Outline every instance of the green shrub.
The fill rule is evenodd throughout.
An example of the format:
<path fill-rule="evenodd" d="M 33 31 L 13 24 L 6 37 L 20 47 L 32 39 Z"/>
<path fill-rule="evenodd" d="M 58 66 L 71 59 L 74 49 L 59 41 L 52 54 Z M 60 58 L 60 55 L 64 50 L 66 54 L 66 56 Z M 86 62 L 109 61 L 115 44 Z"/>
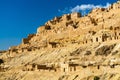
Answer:
<path fill-rule="evenodd" d="M 100 80 L 100 79 L 97 75 L 96 77 L 95 75 L 94 80 Z"/>

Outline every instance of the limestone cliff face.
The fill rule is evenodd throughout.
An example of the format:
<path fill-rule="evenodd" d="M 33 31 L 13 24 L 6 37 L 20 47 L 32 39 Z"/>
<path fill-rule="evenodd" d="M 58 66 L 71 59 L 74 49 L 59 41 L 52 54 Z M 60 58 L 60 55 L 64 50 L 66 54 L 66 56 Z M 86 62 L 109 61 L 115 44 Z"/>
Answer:
<path fill-rule="evenodd" d="M 10 47 L 9 50 L 1 52 L 0 59 L 0 80 L 54 80 L 100 80 L 98 79 L 105 80 L 119 80 L 120 74 L 119 69 L 120 71 L 120 2 L 118 2 L 113 4 L 109 7 L 105 9 L 104 8 L 100 8 L 94 9 L 87 15 L 83 17 L 80 13 L 76 13 L 66 14 L 60 17 L 56 17 L 51 20 L 47 22 L 42 26 L 39 27 L 36 34 L 29 34 L 27 38 L 22 39 L 22 43 L 19 45 Z"/>

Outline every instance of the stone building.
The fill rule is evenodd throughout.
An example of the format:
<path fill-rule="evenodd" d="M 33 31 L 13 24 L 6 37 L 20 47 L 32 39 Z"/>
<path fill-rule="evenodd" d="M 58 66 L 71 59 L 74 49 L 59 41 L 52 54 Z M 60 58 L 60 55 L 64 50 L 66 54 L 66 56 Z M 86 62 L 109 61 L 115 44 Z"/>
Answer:
<path fill-rule="evenodd" d="M 37 35 L 44 32 L 45 26 L 40 26 L 37 30 Z"/>
<path fill-rule="evenodd" d="M 70 14 L 67 14 L 63 15 L 61 19 L 65 21 L 70 20 L 71 19 L 71 15 Z"/>
<path fill-rule="evenodd" d="M 30 42 L 28 41 L 32 40 L 30 39 L 36 35 L 34 34 L 29 34 L 27 38 L 23 38 L 22 40 L 22 44 L 26 44 Z"/>
<path fill-rule="evenodd" d="M 52 65 L 40 64 L 27 64 L 25 65 L 23 70 L 26 71 L 52 71 L 56 72 L 57 69 L 53 67 L 55 66 Z"/>
<path fill-rule="evenodd" d="M 111 9 L 120 9 L 120 1 L 119 1 L 116 3 L 111 5 L 110 8 Z"/>
<path fill-rule="evenodd" d="M 108 38 L 111 38 L 111 35 L 109 33 L 102 31 L 99 32 L 93 36 L 93 42 L 102 42 L 107 41 Z"/>
<path fill-rule="evenodd" d="M 71 19 L 77 19 L 81 17 L 81 14 L 76 12 L 75 12 L 71 14 Z"/>
<path fill-rule="evenodd" d="M 35 67 L 35 64 L 26 64 L 24 70 L 27 71 L 34 71 Z"/>
<path fill-rule="evenodd" d="M 68 72 L 69 70 L 69 64 L 65 62 L 61 62 L 60 64 L 61 72 Z"/>
<path fill-rule="evenodd" d="M 35 70 L 37 71 L 44 70 L 51 71 L 55 71 L 57 70 L 53 67 L 55 66 L 49 65 L 44 65 L 36 64 Z"/>

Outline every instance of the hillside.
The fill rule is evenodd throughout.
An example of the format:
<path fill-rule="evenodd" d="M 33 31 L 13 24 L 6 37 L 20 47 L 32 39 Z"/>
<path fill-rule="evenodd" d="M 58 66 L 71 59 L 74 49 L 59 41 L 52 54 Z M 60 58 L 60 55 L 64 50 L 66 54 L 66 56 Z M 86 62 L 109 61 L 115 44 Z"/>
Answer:
<path fill-rule="evenodd" d="M 0 80 L 119 80 L 120 78 L 120 24 L 120 3 L 119 1 L 106 8 L 101 8 L 93 9 L 89 14 L 85 16 L 81 16 L 81 14 L 79 13 L 64 14 L 64 15 L 60 17 L 56 17 L 51 20 L 47 22 L 42 26 L 39 27 L 36 34 L 29 34 L 27 38 L 23 38 L 21 44 L 17 46 L 13 46 L 9 48 L 9 50 L 1 52 L 0 57 Z"/>

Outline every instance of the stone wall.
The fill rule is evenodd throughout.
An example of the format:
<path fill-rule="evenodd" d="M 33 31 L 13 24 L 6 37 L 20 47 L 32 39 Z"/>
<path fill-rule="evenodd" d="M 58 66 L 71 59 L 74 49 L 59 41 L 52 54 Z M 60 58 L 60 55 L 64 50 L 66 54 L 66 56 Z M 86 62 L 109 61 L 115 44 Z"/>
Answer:
<path fill-rule="evenodd" d="M 71 15 L 71 19 L 77 19 L 81 17 L 81 14 L 79 13 L 72 13 Z"/>
<path fill-rule="evenodd" d="M 28 44 L 31 39 L 36 35 L 34 34 L 29 34 L 27 38 L 23 38 L 22 40 L 22 44 Z"/>

